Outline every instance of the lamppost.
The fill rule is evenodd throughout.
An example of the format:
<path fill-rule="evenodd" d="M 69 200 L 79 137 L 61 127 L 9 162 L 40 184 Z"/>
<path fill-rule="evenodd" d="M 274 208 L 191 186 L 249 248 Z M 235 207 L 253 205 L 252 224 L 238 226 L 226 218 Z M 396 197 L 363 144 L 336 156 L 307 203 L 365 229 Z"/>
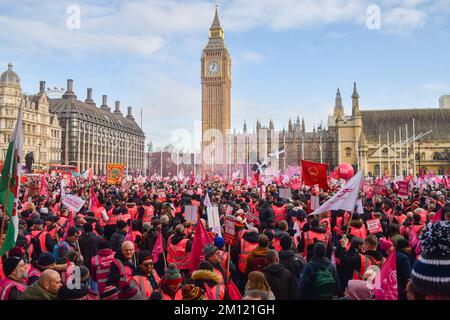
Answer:
<path fill-rule="evenodd" d="M 38 145 L 38 162 L 37 160 L 38 164 L 38 170 L 40 166 L 40 148 L 42 145 L 41 141 Z"/>
<path fill-rule="evenodd" d="M 147 155 L 147 176 L 150 176 L 150 167 L 151 155 L 150 155 L 152 151 L 152 144 L 150 140 L 149 143 L 147 145 L 148 152 Z"/>

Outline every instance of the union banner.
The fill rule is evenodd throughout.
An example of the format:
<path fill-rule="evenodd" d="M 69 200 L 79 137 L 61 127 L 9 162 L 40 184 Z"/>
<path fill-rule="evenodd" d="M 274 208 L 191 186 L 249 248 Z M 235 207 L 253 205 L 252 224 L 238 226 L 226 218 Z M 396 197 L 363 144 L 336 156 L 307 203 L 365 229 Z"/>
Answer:
<path fill-rule="evenodd" d="M 121 183 L 122 180 L 124 175 L 124 169 L 125 165 L 123 164 L 117 164 L 109 163 L 107 166 L 107 183 L 111 185 Z"/>
<path fill-rule="evenodd" d="M 306 186 L 313 186 L 317 184 L 320 188 L 324 190 L 328 190 L 327 175 L 328 165 L 319 163 L 306 161 L 302 160 L 301 162 L 302 170 L 302 178 Z"/>

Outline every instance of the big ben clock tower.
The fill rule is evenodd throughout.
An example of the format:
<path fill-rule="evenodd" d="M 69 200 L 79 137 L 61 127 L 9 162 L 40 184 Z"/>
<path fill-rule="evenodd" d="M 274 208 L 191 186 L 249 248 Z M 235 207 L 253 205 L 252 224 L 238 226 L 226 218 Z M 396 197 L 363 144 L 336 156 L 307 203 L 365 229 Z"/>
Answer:
<path fill-rule="evenodd" d="M 224 40 L 224 33 L 219 20 L 217 5 L 216 7 L 214 19 L 209 31 L 209 40 L 202 53 L 201 64 L 202 104 L 202 164 L 203 174 L 221 171 L 225 168 L 227 151 L 226 136 L 230 126 L 230 105 L 231 83 L 231 58 Z"/>

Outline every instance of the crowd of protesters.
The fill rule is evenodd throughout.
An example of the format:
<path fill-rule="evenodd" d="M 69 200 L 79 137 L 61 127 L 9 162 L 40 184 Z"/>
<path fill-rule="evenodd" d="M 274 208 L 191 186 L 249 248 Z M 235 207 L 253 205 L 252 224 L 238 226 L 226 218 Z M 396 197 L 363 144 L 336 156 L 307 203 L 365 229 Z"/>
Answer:
<path fill-rule="evenodd" d="M 28 178 L 21 186 L 18 210 L 20 231 L 15 246 L 0 258 L 0 300 L 228 300 L 246 299 L 251 300 L 373 300 L 377 277 L 386 260 L 393 254 L 396 258 L 397 291 L 399 300 L 450 299 L 450 190 L 443 184 L 432 186 L 411 186 L 408 199 L 398 197 L 395 184 L 388 181 L 385 194 L 378 195 L 361 192 L 363 214 L 338 210 L 311 216 L 311 189 L 305 186 L 293 191 L 289 199 L 280 197 L 280 188 L 290 187 L 279 183 L 251 186 L 241 180 L 233 181 L 214 178 L 194 183 L 155 178 L 144 180 L 134 179 L 117 186 L 107 184 L 103 179 L 72 179 L 62 191 L 60 178 L 48 176 L 45 194 L 39 196 L 36 178 Z M 236 217 L 234 245 L 226 245 L 222 232 L 208 228 L 205 200 L 207 195 L 212 206 L 218 206 L 222 226 L 227 212 Z M 203 223 L 212 242 L 202 247 L 202 259 L 193 270 L 189 267 L 198 223 Z M 61 202 L 61 191 L 87 200 L 76 214 Z M 185 210 L 188 205 L 198 207 L 198 222 L 187 220 Z M 321 204 L 330 198 L 339 187 L 319 191 Z M 373 231 L 366 222 L 379 220 L 380 229 Z M 92 207 L 92 191 L 99 201 Z M 11 225 L 6 220 L 3 237 Z"/>

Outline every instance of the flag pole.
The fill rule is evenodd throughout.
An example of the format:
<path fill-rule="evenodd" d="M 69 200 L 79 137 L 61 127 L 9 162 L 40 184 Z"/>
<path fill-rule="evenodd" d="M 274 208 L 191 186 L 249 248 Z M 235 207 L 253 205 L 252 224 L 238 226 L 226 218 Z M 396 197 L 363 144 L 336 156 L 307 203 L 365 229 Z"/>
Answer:
<path fill-rule="evenodd" d="M 3 246 L 3 238 L 5 222 L 5 218 L 7 214 L 7 203 L 8 195 L 10 191 L 9 187 L 10 183 L 11 174 L 10 174 L 7 179 L 7 183 L 5 197 L 5 202 L 4 200 L 2 219 L 0 234 L 0 250 Z"/>
<path fill-rule="evenodd" d="M 231 246 L 232 245 L 228 244 L 228 253 L 227 268 L 225 276 L 226 278 L 226 284 L 228 284 L 230 279 L 229 276 L 230 270 L 229 272 L 230 268 L 231 252 Z"/>

